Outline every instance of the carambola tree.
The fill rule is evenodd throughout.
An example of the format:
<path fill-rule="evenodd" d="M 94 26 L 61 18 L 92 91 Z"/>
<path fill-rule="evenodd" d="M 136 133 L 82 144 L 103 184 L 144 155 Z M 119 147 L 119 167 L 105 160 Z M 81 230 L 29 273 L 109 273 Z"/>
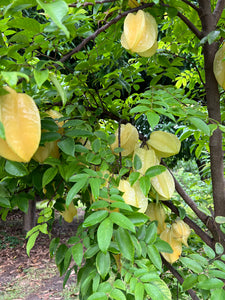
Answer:
<path fill-rule="evenodd" d="M 51 239 L 49 256 L 54 257 L 61 276 L 65 275 L 64 286 L 72 271 L 75 271 L 80 289 L 79 299 L 191 299 L 225 299 L 224 283 L 225 275 L 225 240 L 224 123 L 225 49 L 223 42 L 225 35 L 225 0 L 173 0 L 119 1 L 108 0 L 96 1 L 46 0 L 2 0 L 0 7 L 0 76 L 1 80 L 0 109 L 0 175 L 0 211 L 2 219 L 7 222 L 7 212 L 17 207 L 26 213 L 32 201 L 43 200 L 46 204 L 35 225 L 27 234 L 27 251 L 29 255 L 39 233 L 50 234 L 54 217 L 59 215 L 70 223 L 76 214 L 78 204 L 85 209 L 84 221 L 65 244 L 59 238 Z M 194 198 L 189 194 L 190 188 L 181 184 L 170 168 L 181 159 L 196 159 L 207 194 Z"/>

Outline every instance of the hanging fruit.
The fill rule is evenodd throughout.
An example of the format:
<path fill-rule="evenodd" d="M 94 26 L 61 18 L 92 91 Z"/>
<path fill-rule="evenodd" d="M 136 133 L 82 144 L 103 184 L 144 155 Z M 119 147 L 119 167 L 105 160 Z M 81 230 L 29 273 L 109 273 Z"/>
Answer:
<path fill-rule="evenodd" d="M 136 52 L 141 56 L 148 57 L 152 56 L 157 50 L 157 41 L 158 29 L 157 24 L 153 16 L 147 13 L 142 10 L 140 10 L 136 13 L 129 13 L 126 17 L 124 23 L 124 30 L 121 37 L 121 43 L 124 48 L 132 52 Z"/>
<path fill-rule="evenodd" d="M 191 230 L 188 224 L 187 224 L 182 220 L 178 219 L 177 218 L 173 224 L 172 223 L 171 229 L 173 238 L 187 246 L 188 246 L 187 240 L 191 232 Z"/>
<path fill-rule="evenodd" d="M 159 234 L 166 229 L 166 224 L 165 222 L 166 218 L 166 214 L 162 204 L 160 203 L 155 203 L 151 202 L 153 203 L 149 203 L 147 209 L 145 213 L 150 219 L 152 221 L 157 221 L 157 234 Z"/>
<path fill-rule="evenodd" d="M 224 43 L 221 48 L 217 51 L 214 59 L 213 68 L 214 74 L 217 81 L 220 86 L 224 89 L 225 89 L 225 71 L 224 73 L 225 67 L 225 43 Z"/>
<path fill-rule="evenodd" d="M 125 194 L 122 196 L 125 202 L 126 203 L 135 207 L 139 208 L 139 212 L 145 213 L 144 212 L 146 211 L 148 204 L 148 198 L 144 196 L 144 195 L 140 187 L 139 182 L 135 182 L 132 187 L 128 180 L 120 180 L 119 186 L 118 189 Z"/>
<path fill-rule="evenodd" d="M 148 148 L 144 148 L 136 147 L 133 154 L 133 160 L 134 160 L 135 155 L 138 155 L 142 163 L 142 167 L 141 168 L 137 170 L 140 174 L 144 175 L 148 168 L 149 169 L 151 167 L 159 164 L 159 161 L 156 156 L 155 152 L 152 148 L 146 149 Z"/>
<path fill-rule="evenodd" d="M 120 147 L 124 149 L 123 150 L 121 153 L 122 156 L 127 156 L 131 154 L 134 150 L 139 138 L 139 135 L 137 130 L 132 124 L 128 123 L 126 125 L 122 124 L 120 128 Z M 119 131 L 118 128 L 115 134 L 116 138 L 116 139 L 112 145 L 111 143 L 111 148 L 113 152 L 115 148 L 119 147 L 119 140 L 118 142 L 119 137 L 118 136 Z M 114 153 L 117 154 L 118 156 L 118 153 Z"/>
<path fill-rule="evenodd" d="M 171 253 L 161 252 L 162 256 L 171 264 L 178 260 L 182 252 L 182 243 L 173 238 L 173 234 L 172 233 L 171 228 L 167 228 L 160 234 L 160 238 L 168 243 L 171 247 L 173 251 L 173 253 Z"/>
<path fill-rule="evenodd" d="M 180 152 L 181 143 L 179 139 L 174 134 L 162 131 L 153 131 L 150 136 L 150 138 L 147 142 L 147 144 L 155 150 L 158 157 L 163 158 L 169 157 L 176 154 Z"/>
<path fill-rule="evenodd" d="M 164 172 L 152 178 L 151 177 L 151 182 L 152 186 L 154 189 L 152 192 L 152 196 L 158 200 L 170 200 L 175 190 L 175 185 L 173 177 L 170 172 L 166 169 Z"/>
<path fill-rule="evenodd" d="M 66 222 L 71 223 L 73 220 L 74 216 L 78 215 L 77 214 L 77 210 L 73 203 L 74 202 L 71 202 L 68 207 L 68 208 L 64 205 L 65 210 L 62 212 L 61 213 L 62 216 Z"/>
<path fill-rule="evenodd" d="M 34 160 L 40 163 L 43 163 L 48 157 L 59 158 L 60 156 L 58 145 L 57 146 L 58 141 L 53 141 L 49 142 L 46 142 L 43 146 L 39 146 L 33 157 Z M 54 119 L 58 119 L 63 117 L 63 115 L 57 111 L 51 109 L 51 110 L 46 111 L 47 115 Z M 63 132 L 63 130 L 62 126 L 64 125 L 64 122 L 58 122 L 58 120 L 55 121 L 59 128 L 58 131 L 58 133 L 62 134 Z"/>
<path fill-rule="evenodd" d="M 22 162 L 29 162 L 33 155 L 36 151 L 39 145 L 41 134 L 41 125 L 39 112 L 37 107 L 33 99 L 29 96 L 23 93 L 18 93 L 14 90 L 6 86 L 5 89 L 8 93 L 4 95 L 0 96 L 0 120 L 4 126 L 5 134 L 5 140 L 0 137 L 0 156 L 13 161 Z"/>

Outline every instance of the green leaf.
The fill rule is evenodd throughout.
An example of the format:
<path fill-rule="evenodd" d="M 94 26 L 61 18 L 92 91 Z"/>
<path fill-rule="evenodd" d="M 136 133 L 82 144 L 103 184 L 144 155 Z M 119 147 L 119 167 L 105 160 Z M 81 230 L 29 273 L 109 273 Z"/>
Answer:
<path fill-rule="evenodd" d="M 138 172 L 132 172 L 129 176 L 129 182 L 131 186 L 137 181 L 140 175 L 140 173 Z"/>
<path fill-rule="evenodd" d="M 42 180 L 42 187 L 44 187 L 53 180 L 56 175 L 57 175 L 58 171 L 58 169 L 54 167 L 51 167 L 49 168 L 44 172 Z"/>
<path fill-rule="evenodd" d="M 57 132 L 42 132 L 41 137 L 41 142 L 39 143 L 43 144 L 47 142 L 56 141 L 60 139 L 61 137 L 61 135 Z"/>
<path fill-rule="evenodd" d="M 82 262 L 83 256 L 83 245 L 80 243 L 77 244 L 71 247 L 71 252 L 74 260 L 77 265 L 80 266 Z"/>
<path fill-rule="evenodd" d="M 45 12 L 53 21 L 66 35 L 67 38 L 69 38 L 69 34 L 70 35 L 68 30 L 62 22 L 63 17 L 68 13 L 68 6 L 65 1 L 62 0 L 58 0 L 52 1 L 49 3 L 42 2 L 41 0 L 36 0 L 37 2 Z"/>
<path fill-rule="evenodd" d="M 159 271 L 162 271 L 162 262 L 158 249 L 154 246 L 156 245 L 148 245 L 147 248 L 147 252 L 150 259 L 155 266 Z"/>
<path fill-rule="evenodd" d="M 225 222 L 225 217 L 221 216 L 217 216 L 215 219 L 216 223 L 220 224 L 224 224 Z"/>
<path fill-rule="evenodd" d="M 115 233 L 116 240 L 118 244 L 120 250 L 123 256 L 127 259 L 131 261 L 135 260 L 134 259 L 134 246 L 132 241 L 130 237 L 130 235 L 128 231 L 120 227 L 119 227 Z"/>
<path fill-rule="evenodd" d="M 98 199 L 100 190 L 101 183 L 101 179 L 99 178 L 90 178 L 89 182 L 91 187 L 92 196 L 93 196 L 95 202 Z"/>
<path fill-rule="evenodd" d="M 150 296 L 152 300 L 172 300 L 171 292 L 170 291 L 165 282 L 161 280 L 160 280 L 151 281 L 151 282 L 147 284 L 144 284 L 145 290 L 148 296 Z"/>
<path fill-rule="evenodd" d="M 215 253 L 213 250 L 213 248 L 212 250 L 209 246 L 205 245 L 203 247 L 206 254 L 210 259 L 214 259 L 216 254 Z"/>
<path fill-rule="evenodd" d="M 93 245 L 89 247 L 86 251 L 84 255 L 84 257 L 88 259 L 93 257 L 99 250 L 99 249 L 98 245 Z"/>
<path fill-rule="evenodd" d="M 7 160 L 5 165 L 5 169 L 7 173 L 16 177 L 22 177 L 28 175 L 28 171 L 24 164 L 23 163 L 10 161 Z"/>
<path fill-rule="evenodd" d="M 119 300 L 126 300 L 126 298 L 123 292 L 118 289 L 112 289 L 111 293 L 110 291 L 110 296 L 112 299 Z"/>
<path fill-rule="evenodd" d="M 225 279 L 225 272 L 223 271 L 212 269 L 214 270 L 210 270 L 209 269 L 208 274 L 211 278 L 218 278 Z"/>
<path fill-rule="evenodd" d="M 224 300 L 225 298 L 225 290 L 220 288 L 218 289 L 214 289 L 211 293 L 211 295 L 210 300 Z"/>
<path fill-rule="evenodd" d="M 67 98 L 65 89 L 62 86 L 55 75 L 51 73 L 50 75 L 49 73 L 49 77 L 51 81 L 52 81 L 56 88 L 56 89 L 60 96 L 62 100 L 63 106 L 65 106 L 67 102 Z M 56 4 L 59 1 L 59 2 L 63 2 L 65 1 L 58 0 L 54 1 L 56 2 L 52 2 Z M 41 0 L 36 0 L 39 1 Z"/>
<path fill-rule="evenodd" d="M 11 71 L 13 72 L 9 71 L 1 71 L 1 74 L 4 79 L 8 85 L 12 87 L 16 86 L 18 81 L 18 77 L 20 77 L 25 78 L 28 83 L 29 81 L 29 76 L 28 76 L 25 74 L 21 72 Z"/>
<path fill-rule="evenodd" d="M 217 268 L 224 272 L 225 272 L 225 263 L 223 263 L 223 262 L 219 260 L 215 260 L 213 263 Z"/>
<path fill-rule="evenodd" d="M 135 232 L 135 227 L 134 225 L 127 217 L 120 213 L 116 212 L 112 212 L 110 215 L 110 218 L 112 222 L 125 229 L 127 229 L 133 232 Z"/>
<path fill-rule="evenodd" d="M 157 240 L 154 244 L 155 246 L 158 250 L 160 252 L 173 253 L 173 250 L 170 245 L 166 242 L 162 240 Z"/>
<path fill-rule="evenodd" d="M 4 198 L 0 196 L 0 207 L 3 207 L 10 208 L 11 206 L 9 199 L 4 197 Z"/>
<path fill-rule="evenodd" d="M 90 215 L 85 219 L 83 223 L 83 227 L 89 227 L 101 222 L 102 221 L 107 217 L 109 213 L 107 212 L 109 211 L 101 210 L 96 212 L 95 212 Z"/>
<path fill-rule="evenodd" d="M 113 232 L 113 224 L 110 219 L 111 218 L 107 218 L 103 220 L 99 226 L 97 232 L 97 239 L 100 250 L 104 253 L 107 251 L 111 241 Z"/>
<path fill-rule="evenodd" d="M 39 230 L 35 232 L 29 237 L 26 247 L 26 251 L 28 256 L 30 256 L 30 251 L 33 247 L 37 238 L 39 234 Z"/>
<path fill-rule="evenodd" d="M 222 288 L 224 285 L 223 281 L 216 278 L 211 278 L 207 279 L 198 283 L 197 284 L 196 286 L 200 289 L 209 290 L 211 289 Z"/>
<path fill-rule="evenodd" d="M 162 173 L 166 170 L 166 167 L 161 165 L 156 165 L 158 166 L 153 166 L 148 169 L 145 174 L 146 175 L 150 177 L 150 178 L 153 177 L 154 177 L 161 174 Z"/>
<path fill-rule="evenodd" d="M 146 233 L 145 240 L 146 244 L 150 244 L 154 243 L 157 237 L 157 227 L 155 222 L 152 222 L 148 227 L 146 231 Z"/>
<path fill-rule="evenodd" d="M 78 193 L 85 185 L 87 181 L 89 176 L 88 175 L 86 176 L 82 179 L 73 185 L 73 186 L 69 191 L 66 198 L 66 205 L 69 206 L 69 205 L 72 201 L 74 198 Z"/>
<path fill-rule="evenodd" d="M 39 70 L 35 69 L 34 72 L 34 77 L 37 84 L 38 88 L 41 88 L 42 84 L 48 79 L 49 74 L 49 70 L 45 69 L 47 70 Z"/>
<path fill-rule="evenodd" d="M 210 136 L 210 129 L 206 123 L 202 120 L 198 118 L 194 117 L 189 117 L 188 120 L 198 129 L 208 136 Z"/>
<path fill-rule="evenodd" d="M 151 187 L 151 183 L 150 178 L 149 176 L 142 176 L 139 180 L 140 187 L 144 195 L 147 197 Z"/>
<path fill-rule="evenodd" d="M 138 282 L 135 286 L 135 292 L 134 290 L 135 300 L 143 300 L 144 298 L 144 285 L 140 282 Z"/>
<path fill-rule="evenodd" d="M 56 252 L 55 258 L 55 262 L 57 266 L 62 262 L 68 249 L 66 245 L 65 244 L 61 244 L 58 248 Z"/>
<path fill-rule="evenodd" d="M 201 273 L 203 272 L 203 268 L 198 264 L 197 265 L 196 261 L 191 259 L 192 258 L 184 257 L 180 257 L 180 261 L 188 268 L 192 270 L 192 271 L 197 273 Z"/>
<path fill-rule="evenodd" d="M 196 284 L 198 280 L 198 276 L 196 274 L 192 274 L 187 276 L 186 276 L 183 282 L 182 286 L 184 290 L 185 291 L 192 288 Z"/>
<path fill-rule="evenodd" d="M 50 243 L 49 247 L 50 257 L 52 258 L 55 254 L 57 248 L 60 240 L 59 238 L 53 238 Z"/>
<path fill-rule="evenodd" d="M 99 252 L 97 255 L 96 260 L 96 265 L 98 272 L 102 278 L 103 279 L 105 279 L 106 275 L 109 273 L 110 267 L 110 255 L 107 251 L 105 254 L 103 252 Z"/>
<path fill-rule="evenodd" d="M 75 146 L 74 139 L 68 137 L 64 139 L 59 141 L 57 144 L 60 149 L 66 154 L 74 157 L 75 150 Z"/>
<path fill-rule="evenodd" d="M 220 255 L 224 253 L 224 248 L 221 244 L 217 242 L 215 245 L 215 248 L 216 254 Z"/>
<path fill-rule="evenodd" d="M 158 126 L 158 124 L 160 120 L 160 115 L 152 111 L 149 111 L 146 113 L 147 119 L 151 127 L 151 131 L 152 130 L 154 129 L 157 124 Z"/>
<path fill-rule="evenodd" d="M 142 162 L 140 158 L 136 153 L 134 156 L 133 162 L 134 166 L 134 168 L 137 170 L 141 169 L 142 165 Z"/>
<path fill-rule="evenodd" d="M 108 299 L 107 295 L 103 292 L 96 292 L 92 294 L 92 295 L 87 298 L 87 300 L 106 300 Z"/>
<path fill-rule="evenodd" d="M 128 213 L 130 212 L 126 213 L 126 215 L 132 223 L 136 226 L 140 226 L 146 223 L 149 219 L 150 218 L 146 215 L 142 213 L 136 212 Z"/>

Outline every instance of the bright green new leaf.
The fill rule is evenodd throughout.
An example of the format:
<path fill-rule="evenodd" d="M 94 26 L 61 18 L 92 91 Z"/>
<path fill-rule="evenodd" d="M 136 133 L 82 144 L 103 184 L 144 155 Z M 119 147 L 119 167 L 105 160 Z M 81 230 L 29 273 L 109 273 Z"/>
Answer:
<path fill-rule="evenodd" d="M 66 2 L 62 0 L 51 1 L 50 3 L 43 2 L 40 0 L 36 0 L 39 5 L 43 8 L 45 12 L 61 30 L 65 33 L 67 38 L 69 38 L 69 32 L 65 25 L 62 22 L 63 17 L 68 13 L 68 6 Z"/>

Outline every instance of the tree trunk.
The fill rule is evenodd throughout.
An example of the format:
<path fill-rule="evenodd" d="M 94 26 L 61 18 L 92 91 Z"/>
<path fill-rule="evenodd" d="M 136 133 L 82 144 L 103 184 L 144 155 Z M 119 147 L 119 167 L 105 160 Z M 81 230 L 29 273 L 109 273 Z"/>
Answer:
<path fill-rule="evenodd" d="M 23 224 L 23 228 L 25 232 L 27 232 L 33 228 L 36 224 L 36 198 L 29 201 L 28 211 L 26 215 L 24 212 Z"/>

